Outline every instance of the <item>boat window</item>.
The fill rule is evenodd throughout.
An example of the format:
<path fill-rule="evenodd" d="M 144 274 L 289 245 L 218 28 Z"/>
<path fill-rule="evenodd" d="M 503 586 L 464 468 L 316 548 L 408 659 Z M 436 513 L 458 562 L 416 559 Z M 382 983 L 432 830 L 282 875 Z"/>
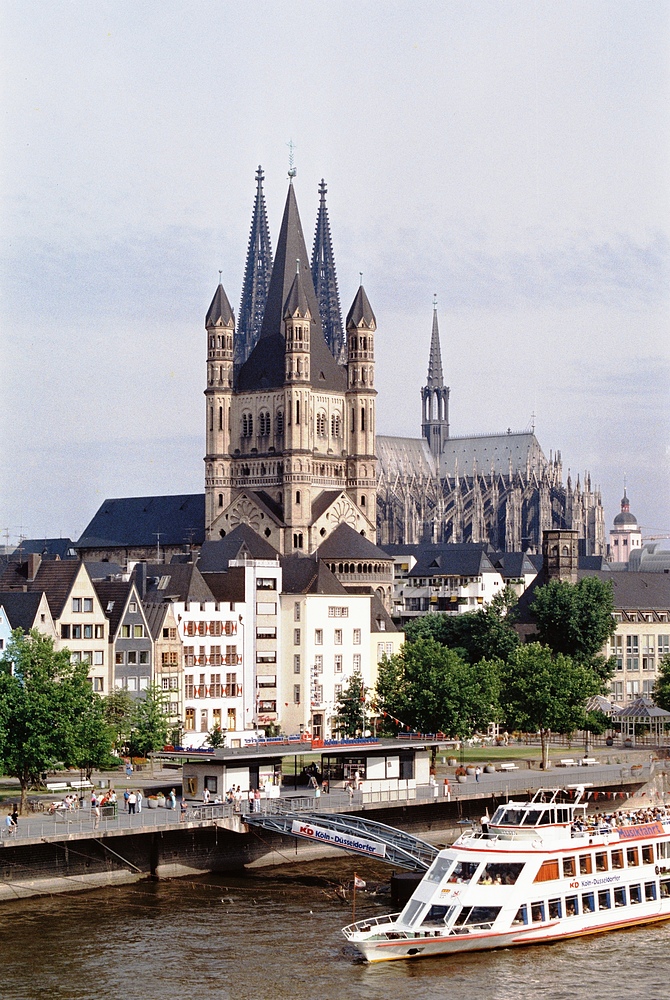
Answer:
<path fill-rule="evenodd" d="M 494 813 L 491 820 L 491 824 L 497 824 L 502 823 L 506 812 L 505 806 L 500 806 Z"/>
<path fill-rule="evenodd" d="M 583 893 L 581 899 L 582 897 L 582 913 L 584 914 L 593 913 L 595 910 L 595 906 L 594 893 Z"/>
<path fill-rule="evenodd" d="M 649 844 L 641 847 L 642 855 L 642 864 L 654 864 L 654 858 L 653 845 Z"/>
<path fill-rule="evenodd" d="M 488 885 L 496 884 L 499 885 L 514 885 L 523 869 L 524 865 L 519 863 L 489 863 L 485 867 L 479 880 L 479 884 Z"/>
<path fill-rule="evenodd" d="M 466 883 L 470 882 L 479 866 L 479 863 L 463 862 L 458 862 L 449 876 L 448 883 Z"/>
<path fill-rule="evenodd" d="M 611 898 L 609 890 L 602 890 L 598 892 L 598 905 L 600 910 L 611 909 Z"/>
<path fill-rule="evenodd" d="M 522 820 L 521 825 L 526 826 L 533 826 L 537 825 L 540 819 L 541 815 L 540 810 L 533 809 L 526 812 Z"/>
<path fill-rule="evenodd" d="M 670 841 L 663 842 L 658 842 L 656 846 L 657 846 L 657 859 L 663 859 L 670 858 Z"/>
<path fill-rule="evenodd" d="M 621 869 L 624 867 L 623 856 L 623 850 L 612 850 L 611 855 L 611 866 L 613 870 Z"/>
<path fill-rule="evenodd" d="M 554 811 L 550 809 L 542 811 L 539 822 L 539 825 L 550 825 L 554 823 Z"/>
<path fill-rule="evenodd" d="M 492 925 L 500 912 L 501 907 L 492 907 L 476 906 L 472 908 L 466 923 L 468 926 L 473 925 Z"/>
<path fill-rule="evenodd" d="M 516 826 L 521 825 L 525 814 L 523 810 L 514 808 L 503 809 L 502 806 L 499 811 L 503 814 L 498 820 L 498 822 L 506 825 Z"/>
<path fill-rule="evenodd" d="M 576 875 L 575 859 L 574 855 L 570 857 L 563 857 L 562 862 L 563 876 L 564 878 L 573 877 Z"/>
<path fill-rule="evenodd" d="M 531 916 L 532 922 L 541 922 L 545 920 L 545 906 L 544 902 L 536 902 L 531 904 Z"/>
<path fill-rule="evenodd" d="M 446 923 L 449 917 L 455 908 L 441 905 L 432 905 L 429 910 L 423 921 L 423 926 L 432 925 L 440 926 Z"/>
<path fill-rule="evenodd" d="M 579 870 L 581 875 L 588 874 L 592 873 L 592 857 L 589 853 L 589 855 L 579 855 Z"/>
<path fill-rule="evenodd" d="M 628 867 L 633 867 L 638 866 L 639 862 L 638 853 L 637 847 L 630 847 L 626 849 L 627 863 Z"/>
<path fill-rule="evenodd" d="M 627 902 L 626 897 L 626 891 L 625 887 L 619 887 L 614 889 L 614 899 L 615 907 L 619 907 L 626 906 Z"/>
<path fill-rule="evenodd" d="M 528 922 L 527 908 L 525 904 L 520 906 L 512 922 L 512 926 L 519 925 L 526 925 Z"/>
<path fill-rule="evenodd" d="M 570 917 L 578 915 L 579 911 L 578 898 L 576 895 L 566 897 L 565 903 L 566 909 L 566 916 Z"/>
<path fill-rule="evenodd" d="M 670 898 L 670 879 L 663 879 L 660 883 L 660 894 L 661 898 Z"/>
<path fill-rule="evenodd" d="M 557 898 L 558 899 L 550 899 L 548 903 L 549 917 L 550 920 L 562 918 L 562 905 L 561 900 Z"/>
<path fill-rule="evenodd" d="M 642 892 L 641 885 L 637 884 L 629 886 L 630 902 L 632 904 L 642 903 Z"/>
<path fill-rule="evenodd" d="M 566 823 L 570 822 L 570 811 L 566 808 L 558 808 L 556 811 L 557 823 Z"/>
<path fill-rule="evenodd" d="M 596 866 L 596 872 L 603 872 L 608 870 L 608 861 L 607 852 L 599 852 L 595 854 Z"/>
<path fill-rule="evenodd" d="M 645 901 L 651 901 L 656 900 L 656 882 L 648 882 L 644 884 L 645 896 Z"/>
<path fill-rule="evenodd" d="M 555 880 L 559 878 L 559 864 L 557 859 L 545 860 L 541 865 L 533 882 L 542 882 Z"/>
<path fill-rule="evenodd" d="M 417 922 L 419 916 L 426 906 L 426 903 L 420 900 L 410 899 L 400 917 L 398 922 L 408 926 L 411 926 Z"/>
<path fill-rule="evenodd" d="M 435 883 L 440 883 L 453 864 L 453 858 L 444 857 L 438 857 L 427 873 L 424 877 L 424 880 Z"/>

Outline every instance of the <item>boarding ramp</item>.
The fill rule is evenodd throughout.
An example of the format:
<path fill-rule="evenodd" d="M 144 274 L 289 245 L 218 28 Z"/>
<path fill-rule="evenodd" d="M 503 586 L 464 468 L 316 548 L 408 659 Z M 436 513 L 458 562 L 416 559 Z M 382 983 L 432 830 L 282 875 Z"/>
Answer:
<path fill-rule="evenodd" d="M 395 828 L 360 816 L 338 813 L 320 813 L 309 811 L 278 811 L 270 813 L 249 813 L 244 815 L 243 820 L 247 824 L 285 835 L 303 839 L 359 854 L 416 872 L 425 872 L 438 855 L 438 849 L 431 844 Z"/>

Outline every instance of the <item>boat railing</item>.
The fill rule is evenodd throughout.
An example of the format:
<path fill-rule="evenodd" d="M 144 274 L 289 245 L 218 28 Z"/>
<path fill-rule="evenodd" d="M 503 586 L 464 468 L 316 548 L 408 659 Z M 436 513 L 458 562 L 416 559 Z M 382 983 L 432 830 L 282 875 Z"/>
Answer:
<path fill-rule="evenodd" d="M 414 929 L 399 927 L 397 921 L 401 914 L 397 913 L 359 921 L 343 928 L 342 933 L 347 939 L 351 939 L 354 935 L 371 931 L 378 927 L 388 928 L 373 935 L 378 940 L 399 940 L 441 936 L 461 936 L 473 933 L 480 933 L 492 929 L 494 921 L 486 921 L 474 924 L 461 925 L 449 928 L 445 926 L 425 925 Z M 393 925 L 392 929 L 388 927 L 389 923 Z"/>
<path fill-rule="evenodd" d="M 342 932 L 348 939 L 353 933 L 360 932 L 365 932 L 377 926 L 386 925 L 397 920 L 400 916 L 400 912 L 361 920 L 343 928 Z"/>

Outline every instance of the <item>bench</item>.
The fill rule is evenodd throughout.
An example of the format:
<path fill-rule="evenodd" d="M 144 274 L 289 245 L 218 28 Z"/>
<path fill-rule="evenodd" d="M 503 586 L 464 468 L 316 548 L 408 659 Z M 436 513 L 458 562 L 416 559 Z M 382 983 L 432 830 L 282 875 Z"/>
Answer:
<path fill-rule="evenodd" d="M 577 762 L 571 758 L 562 759 L 555 765 L 558 767 L 568 767 L 577 766 Z"/>
<path fill-rule="evenodd" d="M 92 782 L 88 780 L 75 780 L 70 782 L 70 787 L 75 790 L 81 790 L 94 787 Z"/>
<path fill-rule="evenodd" d="M 500 765 L 499 770 L 502 772 L 507 772 L 519 769 L 515 763 L 504 763 Z"/>
<path fill-rule="evenodd" d="M 68 787 L 68 782 L 47 782 L 46 785 L 48 792 L 54 792 L 67 791 Z"/>
<path fill-rule="evenodd" d="M 580 764 L 583 766 L 591 766 L 598 765 L 599 761 L 597 759 L 589 757 L 585 757 L 581 759 Z"/>

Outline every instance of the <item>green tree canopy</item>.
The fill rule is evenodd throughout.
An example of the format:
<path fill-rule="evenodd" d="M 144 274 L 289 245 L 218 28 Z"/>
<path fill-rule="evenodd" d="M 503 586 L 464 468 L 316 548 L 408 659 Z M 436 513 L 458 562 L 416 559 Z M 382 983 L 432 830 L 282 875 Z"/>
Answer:
<path fill-rule="evenodd" d="M 653 700 L 658 707 L 670 712 L 670 656 L 666 655 L 660 658 L 658 669 L 658 673 L 653 692 Z"/>
<path fill-rule="evenodd" d="M 169 721 L 165 709 L 167 701 L 167 694 L 157 685 L 151 685 L 147 689 L 144 697 L 137 700 L 133 708 L 129 747 L 132 756 L 145 757 L 151 753 L 162 749 L 168 740 Z"/>
<path fill-rule="evenodd" d="M 529 732 L 540 731 L 543 764 L 546 768 L 548 756 L 548 739 L 551 731 L 566 735 L 591 723 L 585 710 L 586 701 L 601 690 L 601 681 L 593 670 L 576 662 L 561 653 L 554 655 L 548 647 L 536 642 L 520 646 L 502 669 L 501 710 L 508 728 Z"/>
<path fill-rule="evenodd" d="M 465 738 L 497 718 L 499 691 L 499 662 L 492 660 L 481 660 L 475 663 L 469 663 L 453 650 L 447 648 L 432 638 L 418 638 L 403 646 L 399 654 L 384 660 L 380 664 L 376 689 L 376 697 L 378 710 L 400 720 L 403 724 L 421 732 L 443 732 L 451 737 Z"/>
<path fill-rule="evenodd" d="M 0 664 L 0 762 L 4 773 L 19 779 L 21 787 L 21 812 L 24 812 L 28 787 L 38 781 L 41 773 L 78 756 L 80 749 L 81 724 L 91 704 L 86 690 L 88 667 L 86 663 L 72 663 L 68 650 L 55 651 L 53 641 L 34 630 L 25 635 L 18 629 L 13 634 Z"/>
<path fill-rule="evenodd" d="M 126 749 L 131 733 L 134 705 L 133 700 L 126 689 L 115 689 L 103 700 L 105 717 L 112 731 L 114 749 L 121 752 Z"/>
<path fill-rule="evenodd" d="M 569 656 L 577 663 L 591 668 L 604 680 L 611 676 L 612 668 L 602 653 L 603 645 L 615 633 L 616 625 L 613 617 L 614 605 L 612 584 L 594 577 L 585 577 L 576 584 L 554 580 L 538 588 L 530 610 L 536 622 L 539 642 L 550 647 L 553 652 Z"/>
<path fill-rule="evenodd" d="M 367 695 L 368 691 L 363 682 L 363 678 L 359 672 L 354 672 L 349 679 L 347 684 L 339 698 L 335 710 L 336 716 L 335 725 L 336 731 L 348 737 L 353 737 L 364 735 L 366 730 L 368 707 Z"/>
<path fill-rule="evenodd" d="M 462 614 L 429 614 L 413 620 L 405 626 L 406 640 L 411 643 L 417 640 L 430 638 L 459 653 L 462 658 L 474 664 L 480 660 L 498 658 L 507 659 L 520 643 L 513 625 L 515 619 L 514 608 L 518 598 L 510 586 L 503 591 L 495 596 L 490 604 L 476 611 Z"/>

